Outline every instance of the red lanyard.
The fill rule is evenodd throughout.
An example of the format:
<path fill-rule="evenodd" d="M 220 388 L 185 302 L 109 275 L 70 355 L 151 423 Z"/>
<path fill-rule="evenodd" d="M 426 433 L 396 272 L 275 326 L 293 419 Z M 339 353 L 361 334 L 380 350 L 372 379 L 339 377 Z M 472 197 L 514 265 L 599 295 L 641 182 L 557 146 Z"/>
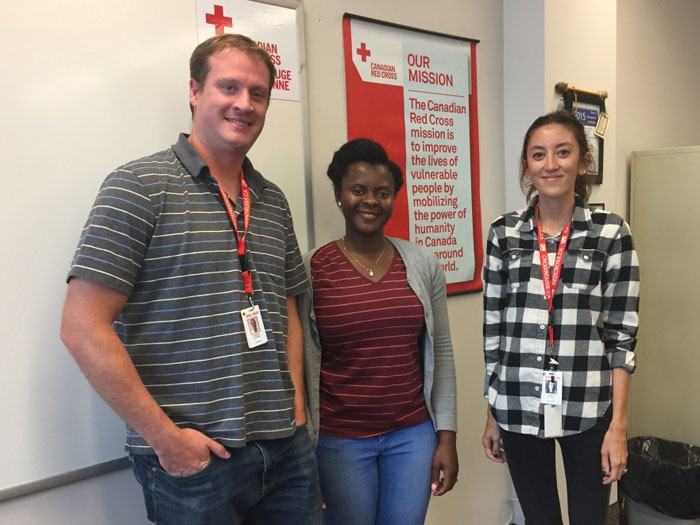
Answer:
<path fill-rule="evenodd" d="M 547 249 L 545 236 L 540 224 L 539 215 L 539 203 L 535 210 L 537 228 L 538 244 L 542 277 L 544 287 L 545 297 L 548 303 L 548 314 L 549 312 L 548 327 L 549 343 L 553 350 L 554 345 L 553 328 L 551 320 L 551 313 L 553 309 L 553 297 L 556 291 L 559 281 L 565 252 L 571 226 L 571 219 L 561 234 L 561 237 L 550 276 L 549 258 Z"/>
<path fill-rule="evenodd" d="M 220 183 L 219 190 L 221 195 L 227 212 L 235 232 L 237 240 L 237 253 L 240 261 L 241 273 L 244 284 L 245 291 L 252 305 L 252 297 L 253 293 L 252 278 L 246 259 L 245 239 L 248 229 L 251 211 L 251 203 L 250 190 L 245 180 L 242 170 L 239 177 L 240 183 L 240 189 L 243 206 L 244 228 L 243 233 L 241 236 L 238 228 L 237 217 L 234 209 L 227 194 Z"/>

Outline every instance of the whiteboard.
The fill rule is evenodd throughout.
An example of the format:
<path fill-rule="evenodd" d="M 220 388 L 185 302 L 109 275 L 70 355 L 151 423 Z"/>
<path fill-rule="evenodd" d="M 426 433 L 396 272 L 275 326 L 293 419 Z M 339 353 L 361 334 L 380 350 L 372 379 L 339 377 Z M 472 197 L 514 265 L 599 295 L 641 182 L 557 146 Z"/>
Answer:
<path fill-rule="evenodd" d="M 101 182 L 107 174 L 122 163 L 166 148 L 177 141 L 177 133 L 191 129 L 188 101 L 188 59 L 197 42 L 194 0 L 105 0 L 98 2 L 84 0 L 23 2 L 0 0 L 0 63 L 2 67 L 0 123 L 1 175 L 5 194 L 0 210 L 3 228 L 1 267 L 2 299 L 0 303 L 2 431 L 0 435 L 0 491 L 124 456 L 124 424 L 94 393 L 59 340 L 60 316 L 66 289 L 65 279 L 79 235 Z M 264 131 L 250 156 L 257 169 L 282 187 L 289 199 L 302 251 L 306 251 L 310 235 L 307 202 L 305 102 L 272 101 Z"/>

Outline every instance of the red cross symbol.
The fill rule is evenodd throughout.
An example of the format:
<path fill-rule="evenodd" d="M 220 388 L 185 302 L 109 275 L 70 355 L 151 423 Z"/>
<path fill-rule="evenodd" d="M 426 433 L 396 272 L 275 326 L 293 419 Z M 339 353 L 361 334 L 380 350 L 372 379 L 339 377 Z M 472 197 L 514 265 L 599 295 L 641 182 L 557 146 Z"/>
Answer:
<path fill-rule="evenodd" d="M 368 48 L 367 50 L 366 43 L 362 42 L 359 48 L 356 49 L 357 54 L 361 56 L 363 62 L 366 62 L 368 56 L 371 56 L 371 52 Z"/>
<path fill-rule="evenodd" d="M 225 17 L 223 14 L 223 6 L 219 5 L 214 5 L 214 14 L 206 14 L 206 23 L 215 25 L 215 31 L 216 35 L 222 35 L 224 32 L 224 27 L 231 27 L 233 26 L 231 17 Z"/>

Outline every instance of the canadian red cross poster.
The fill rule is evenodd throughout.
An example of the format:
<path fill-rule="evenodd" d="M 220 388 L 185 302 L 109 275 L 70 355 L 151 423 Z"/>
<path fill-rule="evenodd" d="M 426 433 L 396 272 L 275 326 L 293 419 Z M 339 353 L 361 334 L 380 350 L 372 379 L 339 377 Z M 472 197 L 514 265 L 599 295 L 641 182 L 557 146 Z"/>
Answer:
<path fill-rule="evenodd" d="M 296 101 L 300 101 L 300 68 L 297 41 L 296 14 L 294 9 L 243 0 L 196 0 L 196 9 L 198 41 L 201 42 L 212 36 L 228 33 L 238 33 L 248 36 L 269 53 L 275 65 L 276 73 L 271 98 Z"/>
<path fill-rule="evenodd" d="M 480 275 L 482 259 L 481 226 L 479 192 L 479 161 L 476 74 L 476 41 L 417 30 L 346 14 L 343 20 L 347 107 L 348 139 L 366 137 L 381 143 L 404 172 L 405 184 L 397 196 L 392 218 L 385 228 L 386 234 L 412 241 L 431 250 L 440 261 L 447 277 L 447 293 L 478 291 L 482 286 Z"/>

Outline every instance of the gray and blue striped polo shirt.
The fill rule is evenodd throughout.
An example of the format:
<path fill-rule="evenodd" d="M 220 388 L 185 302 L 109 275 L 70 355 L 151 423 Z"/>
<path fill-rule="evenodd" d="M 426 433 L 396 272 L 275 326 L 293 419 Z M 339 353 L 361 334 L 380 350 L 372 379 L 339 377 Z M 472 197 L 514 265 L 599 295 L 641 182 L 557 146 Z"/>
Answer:
<path fill-rule="evenodd" d="M 239 311 L 249 305 L 243 288 L 234 232 L 222 202 L 215 180 L 184 134 L 180 138 L 170 149 L 126 164 L 109 175 L 101 187 L 82 234 L 68 278 L 79 277 L 128 295 L 127 303 L 115 323 L 115 329 L 127 349 L 147 389 L 170 418 L 179 426 L 195 428 L 229 447 L 243 446 L 249 440 L 283 438 L 295 433 L 294 390 L 286 359 L 287 317 L 286 299 L 301 293 L 308 285 L 287 202 L 279 187 L 265 180 L 246 158 L 243 169 L 252 195 L 252 210 L 246 244 L 253 281 L 255 304 L 259 304 L 269 343 L 249 350 Z M 130 427 L 127 433 L 127 448 L 136 453 L 153 453 L 147 443 Z M 234 207 L 241 216 L 240 197 Z"/>

